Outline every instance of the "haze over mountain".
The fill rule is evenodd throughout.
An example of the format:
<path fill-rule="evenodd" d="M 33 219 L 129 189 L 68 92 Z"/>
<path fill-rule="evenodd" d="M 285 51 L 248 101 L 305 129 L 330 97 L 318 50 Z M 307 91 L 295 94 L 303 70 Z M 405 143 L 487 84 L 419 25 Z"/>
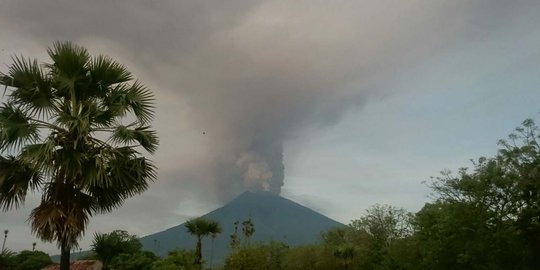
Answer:
<path fill-rule="evenodd" d="M 256 231 L 251 238 L 251 243 L 267 241 L 282 241 L 290 246 L 318 242 L 321 232 L 330 228 L 344 225 L 297 203 L 269 192 L 252 192 L 246 191 L 224 206 L 202 216 L 202 217 L 218 221 L 222 227 L 222 233 L 214 239 L 213 264 L 221 264 L 229 251 L 229 240 L 234 228 L 234 221 L 242 222 L 250 217 Z M 161 256 L 167 255 L 168 251 L 179 248 L 194 249 L 196 238 L 188 234 L 184 223 L 164 231 L 145 236 L 140 239 L 144 249 L 151 251 Z M 210 258 L 212 243 L 210 238 L 206 238 L 203 242 L 203 258 Z M 241 236 L 241 224 L 239 226 L 237 235 Z"/>

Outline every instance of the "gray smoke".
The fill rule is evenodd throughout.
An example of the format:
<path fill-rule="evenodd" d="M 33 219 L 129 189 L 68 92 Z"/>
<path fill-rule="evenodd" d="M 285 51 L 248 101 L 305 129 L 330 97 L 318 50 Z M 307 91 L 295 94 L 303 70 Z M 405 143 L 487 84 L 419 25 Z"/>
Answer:
<path fill-rule="evenodd" d="M 227 199 L 243 190 L 264 190 L 279 194 L 284 182 L 283 146 L 288 140 L 308 136 L 311 131 L 335 124 L 348 110 L 360 108 L 372 99 L 383 98 L 399 88 L 400 83 L 414 73 L 414 67 L 445 47 L 474 37 L 476 33 L 465 29 L 497 13 L 498 24 L 487 24 L 480 29 L 496 28 L 509 19 L 494 9 L 506 10 L 513 7 L 503 1 L 429 1 L 412 0 L 403 5 L 401 1 L 255 1 L 241 0 L 219 1 L 104 1 L 42 0 L 26 1 L 5 0 L 0 9 L 0 23 L 5 36 L 0 43 L 6 51 L 1 57 L 4 63 L 9 62 L 6 53 L 20 53 L 43 57 L 44 48 L 56 40 L 73 40 L 96 52 L 108 54 L 126 65 L 143 82 L 155 91 L 158 98 L 156 128 L 160 131 L 161 147 L 156 158 L 160 171 L 162 191 L 185 189 L 215 194 L 216 198 Z"/>

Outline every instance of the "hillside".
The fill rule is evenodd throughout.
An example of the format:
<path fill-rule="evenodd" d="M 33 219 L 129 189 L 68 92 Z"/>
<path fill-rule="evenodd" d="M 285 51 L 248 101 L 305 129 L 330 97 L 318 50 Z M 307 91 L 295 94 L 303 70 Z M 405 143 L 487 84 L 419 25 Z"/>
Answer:
<path fill-rule="evenodd" d="M 232 233 L 235 221 L 241 221 L 251 218 L 254 224 L 255 232 L 252 238 L 252 242 L 272 241 L 281 241 L 291 246 L 317 242 L 321 232 L 330 228 L 343 225 L 323 215 L 290 200 L 270 193 L 258 192 L 245 192 L 224 206 L 202 216 L 221 223 L 223 231 L 214 241 L 213 264 L 221 264 L 229 251 L 229 237 Z M 190 249 L 194 248 L 196 239 L 187 233 L 184 223 L 161 232 L 145 236 L 140 239 L 144 249 L 151 251 L 161 256 L 165 256 L 169 250 L 180 248 Z M 206 239 L 203 243 L 203 258 L 210 258 L 212 244 L 210 239 Z M 238 232 L 241 234 L 241 227 Z"/>

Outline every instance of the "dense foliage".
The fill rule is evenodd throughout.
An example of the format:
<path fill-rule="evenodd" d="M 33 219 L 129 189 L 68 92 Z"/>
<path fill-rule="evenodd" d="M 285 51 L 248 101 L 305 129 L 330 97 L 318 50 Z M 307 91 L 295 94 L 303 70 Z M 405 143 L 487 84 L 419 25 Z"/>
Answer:
<path fill-rule="evenodd" d="M 104 234 L 100 233 L 95 233 L 92 245 L 92 250 L 96 258 L 100 260 L 103 264 L 103 268 L 106 270 L 113 259 L 118 256 L 122 254 L 132 254 L 136 253 L 140 251 L 142 246 L 141 244 L 135 235 L 130 235 L 127 231 L 119 230 L 112 231 L 114 232 Z"/>
<path fill-rule="evenodd" d="M 235 269 L 239 270 L 258 269 L 283 269 L 284 257 L 287 251 L 288 247 L 281 243 L 275 242 L 271 242 L 267 244 L 246 245 L 231 253 L 231 254 L 227 259 L 223 268 L 225 270 L 230 270 Z"/>
<path fill-rule="evenodd" d="M 41 269 L 44 267 L 52 264 L 52 261 L 48 254 L 40 251 L 34 251 L 24 250 L 18 253 L 15 253 L 8 250 L 5 250 L 0 253 L 0 269 L 5 270 L 32 270 Z"/>
<path fill-rule="evenodd" d="M 161 260 L 157 261 L 153 264 L 153 270 L 197 270 L 201 269 L 200 265 L 194 263 L 196 259 L 196 255 L 194 251 L 188 251 L 180 249 L 176 250 L 170 251 L 167 257 Z"/>

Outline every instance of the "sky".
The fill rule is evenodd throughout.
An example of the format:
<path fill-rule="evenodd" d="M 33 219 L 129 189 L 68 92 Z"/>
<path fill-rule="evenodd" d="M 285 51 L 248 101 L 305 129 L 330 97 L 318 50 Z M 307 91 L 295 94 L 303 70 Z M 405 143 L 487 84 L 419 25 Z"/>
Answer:
<path fill-rule="evenodd" d="M 376 203 L 395 205 L 414 212 L 433 198 L 426 183 L 443 170 L 470 166 L 470 159 L 496 154 L 498 140 L 504 138 L 526 118 L 540 119 L 540 2 L 533 0 L 380 0 L 376 1 L 252 0 L 171 0 L 157 1 L 1 0 L 0 5 L 0 71 L 6 72 L 14 54 L 49 62 L 46 50 L 55 41 L 72 41 L 87 48 L 94 55 L 109 55 L 124 65 L 156 95 L 156 115 L 153 125 L 160 137 L 160 148 L 151 158 L 158 166 L 159 176 L 145 193 L 127 200 L 122 207 L 109 214 L 94 216 L 80 242 L 81 248 L 88 249 L 94 233 L 123 229 L 141 236 L 164 230 L 219 207 L 246 190 L 266 190 L 293 200 L 343 223 L 361 217 L 367 208 Z M 37 242 L 37 249 L 53 254 L 59 253 L 55 244 L 42 242 L 32 235 L 27 220 L 28 214 L 39 202 L 39 194 L 30 194 L 23 208 L 0 213 L 0 230 L 9 229 L 6 247 L 16 251 L 31 248 L 32 242 Z"/>

